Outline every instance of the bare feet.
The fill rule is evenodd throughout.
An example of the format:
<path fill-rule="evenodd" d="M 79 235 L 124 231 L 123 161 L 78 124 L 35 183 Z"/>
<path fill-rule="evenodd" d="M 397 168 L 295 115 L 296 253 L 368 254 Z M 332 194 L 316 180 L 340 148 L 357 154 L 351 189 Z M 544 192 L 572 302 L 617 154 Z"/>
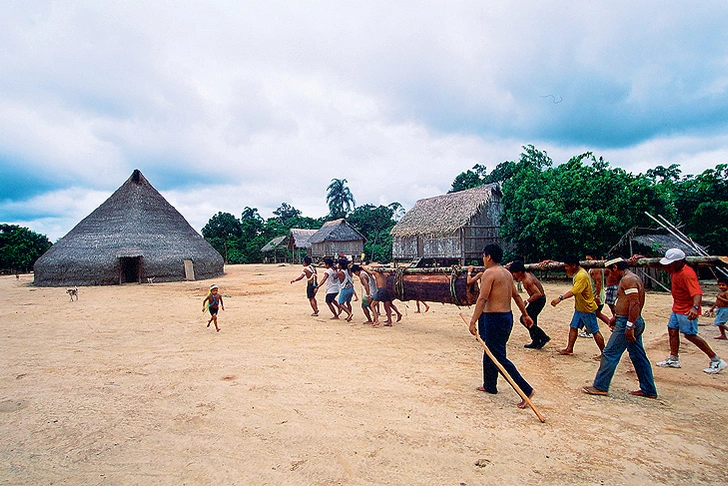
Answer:
<path fill-rule="evenodd" d="M 728 338 L 724 335 L 718 335 L 720 336 L 715 336 L 715 339 L 722 340 L 727 340 Z"/>
<path fill-rule="evenodd" d="M 558 351 L 558 354 L 561 355 L 573 355 L 573 351 L 567 350 L 569 349 L 565 349 Z"/>
<path fill-rule="evenodd" d="M 400 322 L 401 318 L 402 318 L 402 314 L 400 313 L 398 313 L 397 316 L 396 322 Z"/>
<path fill-rule="evenodd" d="M 592 395 L 597 395 L 604 396 L 608 395 L 608 392 L 601 390 L 598 389 L 593 386 L 584 386 L 582 389 L 584 393 L 586 393 Z"/>
<path fill-rule="evenodd" d="M 643 392 L 640 390 L 636 390 L 634 391 L 630 391 L 629 394 L 635 396 L 643 397 L 646 398 L 655 399 L 658 397 L 655 395 L 648 395 Z"/>
<path fill-rule="evenodd" d="M 523 409 L 527 407 L 528 406 L 528 402 L 525 399 L 520 402 L 517 405 L 518 408 Z M 533 389 L 531 393 L 528 397 L 529 399 L 533 397 L 535 393 L 535 392 Z"/>
<path fill-rule="evenodd" d="M 601 361 L 602 355 L 603 354 L 599 354 L 592 357 L 592 359 L 596 361 Z"/>
<path fill-rule="evenodd" d="M 335 316 L 329 319 L 332 320 L 338 320 L 339 318 L 338 314 L 337 316 Z"/>
<path fill-rule="evenodd" d="M 374 321 L 372 324 L 373 327 L 378 327 L 380 325 L 379 321 Z"/>
<path fill-rule="evenodd" d="M 216 331 L 219 332 L 220 330 L 220 328 L 216 326 Z"/>
<path fill-rule="evenodd" d="M 351 321 L 353 317 L 353 313 L 351 314 L 349 314 L 345 320 L 348 322 L 350 322 Z"/>
<path fill-rule="evenodd" d="M 211 322 L 210 320 L 207 324 L 208 329 L 209 328 L 211 324 Z"/>
<path fill-rule="evenodd" d="M 385 327 L 390 327 L 392 326 L 392 322 L 390 321 L 386 322 L 384 324 Z"/>

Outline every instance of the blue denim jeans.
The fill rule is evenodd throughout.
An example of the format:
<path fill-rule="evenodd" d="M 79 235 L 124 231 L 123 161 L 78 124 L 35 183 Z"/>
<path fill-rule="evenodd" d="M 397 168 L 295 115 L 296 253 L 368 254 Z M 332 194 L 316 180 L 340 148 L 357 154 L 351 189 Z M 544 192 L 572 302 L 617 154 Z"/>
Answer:
<path fill-rule="evenodd" d="M 625 350 L 627 350 L 638 377 L 641 391 L 647 395 L 656 396 L 657 392 L 650 362 L 647 356 L 642 340 L 642 335 L 645 329 L 645 324 L 641 316 L 636 322 L 634 333 L 636 338 L 636 342 L 628 342 L 625 335 L 627 316 L 617 316 L 616 324 L 609 340 L 602 353 L 601 363 L 593 384 L 595 388 L 607 392 L 617 366 Z"/>
<path fill-rule="evenodd" d="M 506 357 L 506 347 L 513 325 L 513 317 L 511 312 L 487 313 L 483 312 L 479 318 L 478 324 L 479 334 L 481 338 L 486 344 L 493 355 L 515 382 L 527 396 L 531 395 L 533 389 L 520 374 L 513 363 Z M 484 351 L 483 356 L 483 386 L 486 391 L 493 394 L 497 393 L 497 381 L 499 370 L 497 366 Z"/>

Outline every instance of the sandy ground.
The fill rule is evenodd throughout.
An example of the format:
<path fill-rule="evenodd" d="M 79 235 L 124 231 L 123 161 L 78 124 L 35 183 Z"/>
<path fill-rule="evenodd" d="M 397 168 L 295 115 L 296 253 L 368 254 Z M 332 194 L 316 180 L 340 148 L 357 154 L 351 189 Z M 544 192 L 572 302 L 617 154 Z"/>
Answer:
<path fill-rule="evenodd" d="M 708 358 L 683 340 L 681 369 L 654 369 L 660 398 L 651 400 L 628 395 L 638 384 L 626 354 L 613 380 L 609 397 L 586 396 L 580 388 L 591 383 L 598 367 L 594 340 L 578 339 L 573 357 L 555 355 L 564 345 L 574 301 L 544 310 L 539 321 L 553 340 L 542 351 L 523 349 L 529 337 L 524 327 L 515 326 L 509 345 L 510 357 L 535 388 L 534 402 L 547 420 L 541 424 L 531 410 L 517 410 L 518 397 L 502 378 L 498 396 L 475 391 L 481 383 L 481 349 L 457 315 L 461 310 L 469 314 L 472 309 L 434 303 L 427 314 L 414 314 L 414 303 L 398 303 L 406 316 L 391 329 L 365 326 L 358 306 L 354 322 L 331 321 L 322 301 L 321 317 L 311 317 L 303 282 L 287 283 L 301 272 L 298 265 L 249 265 L 226 267 L 226 275 L 218 280 L 227 307 L 220 317 L 221 333 L 207 327 L 200 307 L 210 281 L 80 288 L 80 300 L 71 303 L 62 288 L 34 288 L 31 275 L 0 277 L 0 480 L 1 484 L 171 484 L 432 485 L 539 484 L 728 484 L 728 373 L 705 375 Z M 668 294 L 649 294 L 646 309 L 646 347 L 653 363 L 668 355 L 666 324 L 671 301 Z M 701 332 L 718 353 L 728 357 L 728 342 L 714 340 L 715 328 L 703 325 Z M 546 284 L 548 297 L 567 291 L 567 284 Z"/>

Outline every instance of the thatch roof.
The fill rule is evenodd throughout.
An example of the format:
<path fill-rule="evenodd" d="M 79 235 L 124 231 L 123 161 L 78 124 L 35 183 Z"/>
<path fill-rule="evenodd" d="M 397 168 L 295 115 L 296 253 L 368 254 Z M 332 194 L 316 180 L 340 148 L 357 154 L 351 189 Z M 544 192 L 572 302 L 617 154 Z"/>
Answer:
<path fill-rule="evenodd" d="M 338 219 L 326 222 L 320 229 L 309 238 L 309 243 L 314 244 L 321 243 L 325 241 L 363 241 L 365 240 L 364 236 L 351 226 L 344 218 Z"/>
<path fill-rule="evenodd" d="M 468 223 L 482 208 L 493 200 L 495 196 L 500 197 L 500 188 L 497 183 L 493 183 L 458 192 L 418 200 L 413 208 L 404 215 L 391 231 L 392 237 L 407 237 L 421 235 L 441 236 L 451 234 Z"/>
<path fill-rule="evenodd" d="M 35 264 L 35 284 L 41 286 L 99 285 L 117 284 L 123 280 L 125 269 L 123 259 L 134 259 L 135 270 L 139 280 L 144 281 L 151 276 L 157 281 L 170 281 L 185 280 L 184 260 L 192 260 L 196 279 L 212 278 L 223 274 L 223 260 L 219 253 L 193 229 L 185 219 L 147 180 L 139 170 L 134 170 L 129 179 L 102 204 L 48 250 Z"/>
<path fill-rule="evenodd" d="M 265 246 L 261 248 L 261 252 L 268 252 L 276 250 L 278 248 L 285 246 L 285 240 L 287 239 L 287 235 L 283 235 L 285 236 L 280 236 L 273 239 L 265 245 Z"/>
<path fill-rule="evenodd" d="M 306 249 L 311 248 L 311 244 L 310 239 L 318 230 L 312 229 L 307 229 L 291 228 L 289 236 L 289 248 L 294 249 Z"/>
<path fill-rule="evenodd" d="M 634 227 L 629 230 L 609 252 L 609 254 L 622 254 L 622 256 L 632 256 L 623 254 L 629 251 L 629 241 L 633 241 L 633 251 L 649 257 L 662 257 L 670 248 L 679 248 L 688 256 L 699 256 L 701 253 L 691 246 L 682 242 L 681 240 L 672 234 L 660 233 L 655 228 L 646 228 Z M 704 247 L 696 244 L 703 254 L 707 254 Z M 635 248 L 635 243 L 641 248 Z"/>

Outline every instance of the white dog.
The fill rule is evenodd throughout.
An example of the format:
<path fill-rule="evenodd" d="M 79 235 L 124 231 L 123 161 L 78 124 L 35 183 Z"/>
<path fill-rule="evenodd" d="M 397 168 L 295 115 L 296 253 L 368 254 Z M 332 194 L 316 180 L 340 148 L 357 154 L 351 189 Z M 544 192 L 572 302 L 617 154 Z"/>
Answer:
<path fill-rule="evenodd" d="M 77 301 L 78 299 L 78 288 L 76 287 L 73 288 L 68 288 L 66 291 L 66 292 L 70 297 L 70 301 L 73 301 L 74 295 Z"/>

